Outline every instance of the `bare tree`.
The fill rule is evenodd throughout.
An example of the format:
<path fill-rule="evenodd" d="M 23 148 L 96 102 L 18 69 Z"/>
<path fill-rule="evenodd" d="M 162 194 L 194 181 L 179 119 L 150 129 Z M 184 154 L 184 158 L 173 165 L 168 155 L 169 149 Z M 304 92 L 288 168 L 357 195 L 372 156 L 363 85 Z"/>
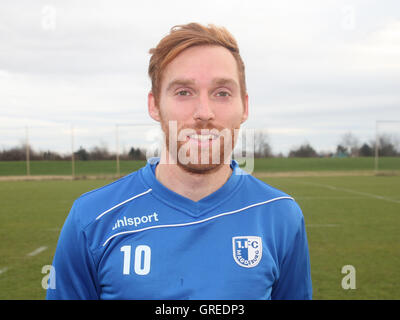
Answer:
<path fill-rule="evenodd" d="M 262 131 L 263 130 L 256 130 L 254 134 L 254 157 L 256 158 L 260 158 L 271 157 L 272 155 L 272 149 L 269 142 L 269 138 L 267 133 Z"/>
<path fill-rule="evenodd" d="M 347 132 L 341 136 L 341 139 L 339 145 L 345 148 L 346 152 L 351 156 L 355 157 L 359 155 L 360 143 L 359 139 L 353 134 L 351 132 Z"/>
<path fill-rule="evenodd" d="M 378 136 L 378 150 L 379 156 L 399 156 L 400 154 L 400 143 L 396 137 L 386 134 L 382 134 Z M 373 150 L 375 150 L 376 146 L 376 142 L 375 141 L 371 141 L 370 145 L 371 145 Z"/>

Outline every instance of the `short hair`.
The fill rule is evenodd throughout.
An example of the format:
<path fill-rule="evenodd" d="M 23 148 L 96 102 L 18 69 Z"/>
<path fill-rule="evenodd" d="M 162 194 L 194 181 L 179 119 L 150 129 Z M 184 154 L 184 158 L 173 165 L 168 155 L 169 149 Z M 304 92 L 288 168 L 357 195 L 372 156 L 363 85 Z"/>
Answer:
<path fill-rule="evenodd" d="M 159 104 L 159 100 L 163 73 L 167 65 L 183 51 L 190 47 L 204 45 L 210 45 L 221 46 L 229 50 L 232 54 L 237 64 L 241 97 L 244 102 L 246 94 L 245 67 L 239 52 L 239 48 L 235 39 L 229 31 L 223 27 L 218 27 L 212 24 L 205 26 L 198 23 L 191 23 L 183 25 L 177 25 L 171 28 L 169 34 L 162 38 L 157 47 L 150 49 L 149 53 L 152 55 L 149 62 L 148 73 L 152 83 L 152 92 L 157 106 Z"/>

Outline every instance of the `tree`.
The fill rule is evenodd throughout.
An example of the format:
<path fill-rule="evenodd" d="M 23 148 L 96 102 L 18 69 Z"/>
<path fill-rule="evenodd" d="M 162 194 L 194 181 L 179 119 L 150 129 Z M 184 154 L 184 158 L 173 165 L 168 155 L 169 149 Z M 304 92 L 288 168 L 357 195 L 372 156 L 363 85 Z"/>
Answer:
<path fill-rule="evenodd" d="M 89 154 L 81 145 L 79 149 L 79 150 L 75 152 L 74 153 L 76 160 L 85 160 L 83 161 L 89 160 Z"/>
<path fill-rule="evenodd" d="M 27 152 L 27 147 L 26 143 L 21 142 L 20 146 L 9 148 L 11 149 L 1 151 L 0 154 L 0 161 L 22 161 L 26 160 Z M 33 160 L 42 160 L 37 152 L 33 150 L 31 146 L 28 147 L 29 155 L 30 159 Z"/>
<path fill-rule="evenodd" d="M 140 148 L 136 148 L 132 147 L 129 152 L 128 155 L 130 159 L 135 160 L 142 160 L 146 159 L 146 153 L 141 150 Z"/>
<path fill-rule="evenodd" d="M 379 156 L 399 156 L 400 154 L 400 150 L 399 144 L 392 136 L 383 134 L 379 136 L 378 137 L 378 150 Z M 376 147 L 376 143 L 375 141 L 371 142 L 371 144 L 374 151 Z"/>
<path fill-rule="evenodd" d="M 359 147 L 360 143 L 358 138 L 350 132 L 348 132 L 343 135 L 342 136 L 339 145 L 345 148 L 345 153 L 349 154 L 349 155 L 354 157 L 359 155 Z"/>
<path fill-rule="evenodd" d="M 90 150 L 89 158 L 92 160 L 107 160 L 111 159 L 110 153 L 109 152 L 106 146 L 105 147 L 104 145 L 99 147 L 97 146 L 93 147 L 91 151 Z"/>
<path fill-rule="evenodd" d="M 347 148 L 339 144 L 336 149 L 336 156 L 339 157 L 348 157 L 348 152 Z"/>
<path fill-rule="evenodd" d="M 25 160 L 26 158 L 26 146 L 22 145 L 19 147 L 14 147 L 5 151 L 4 148 L 0 155 L 0 160 L 3 161 L 14 161 Z"/>
<path fill-rule="evenodd" d="M 298 148 L 299 149 L 291 150 L 289 153 L 289 157 L 318 157 L 318 155 L 314 148 L 308 143 L 305 143 Z"/>
<path fill-rule="evenodd" d="M 269 141 L 268 135 L 260 130 L 259 130 L 255 132 L 254 137 L 254 157 L 256 158 L 260 158 L 271 157 L 272 155 L 272 150 Z"/>
<path fill-rule="evenodd" d="M 365 157 L 369 157 L 373 156 L 374 151 L 373 150 L 371 146 L 366 143 L 364 143 L 359 150 L 359 155 Z"/>
<path fill-rule="evenodd" d="M 40 153 L 40 156 L 42 160 L 60 160 L 63 158 L 57 153 L 49 150 Z"/>

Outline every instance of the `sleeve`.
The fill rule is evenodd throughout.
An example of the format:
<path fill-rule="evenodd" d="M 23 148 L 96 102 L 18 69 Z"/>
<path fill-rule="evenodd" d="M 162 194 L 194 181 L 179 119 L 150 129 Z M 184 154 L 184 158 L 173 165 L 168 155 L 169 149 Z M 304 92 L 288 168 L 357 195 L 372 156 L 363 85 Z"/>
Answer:
<path fill-rule="evenodd" d="M 281 265 L 278 279 L 273 286 L 271 296 L 272 300 L 312 300 L 312 288 L 309 253 L 306 233 L 303 215 L 301 213 L 301 222 L 296 234 L 293 242 L 291 242 L 289 249 L 286 254 Z"/>
<path fill-rule="evenodd" d="M 55 279 L 55 284 L 47 289 L 46 299 L 51 300 L 90 300 L 99 299 L 99 286 L 97 280 L 96 269 L 93 258 L 88 248 L 86 236 L 81 227 L 79 222 L 79 218 L 77 206 L 77 201 L 75 201 L 61 231 L 56 250 L 51 271 L 55 273 L 49 277 Z"/>

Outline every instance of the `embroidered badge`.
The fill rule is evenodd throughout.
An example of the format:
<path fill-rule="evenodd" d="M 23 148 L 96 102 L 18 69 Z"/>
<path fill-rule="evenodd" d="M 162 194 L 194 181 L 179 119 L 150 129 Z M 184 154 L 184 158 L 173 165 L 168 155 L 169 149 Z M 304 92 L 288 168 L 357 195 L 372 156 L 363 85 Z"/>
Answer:
<path fill-rule="evenodd" d="M 262 255 L 262 244 L 261 237 L 255 236 L 238 236 L 232 238 L 233 253 L 233 257 L 235 261 L 239 266 L 249 268 L 257 266 L 261 259 Z"/>

